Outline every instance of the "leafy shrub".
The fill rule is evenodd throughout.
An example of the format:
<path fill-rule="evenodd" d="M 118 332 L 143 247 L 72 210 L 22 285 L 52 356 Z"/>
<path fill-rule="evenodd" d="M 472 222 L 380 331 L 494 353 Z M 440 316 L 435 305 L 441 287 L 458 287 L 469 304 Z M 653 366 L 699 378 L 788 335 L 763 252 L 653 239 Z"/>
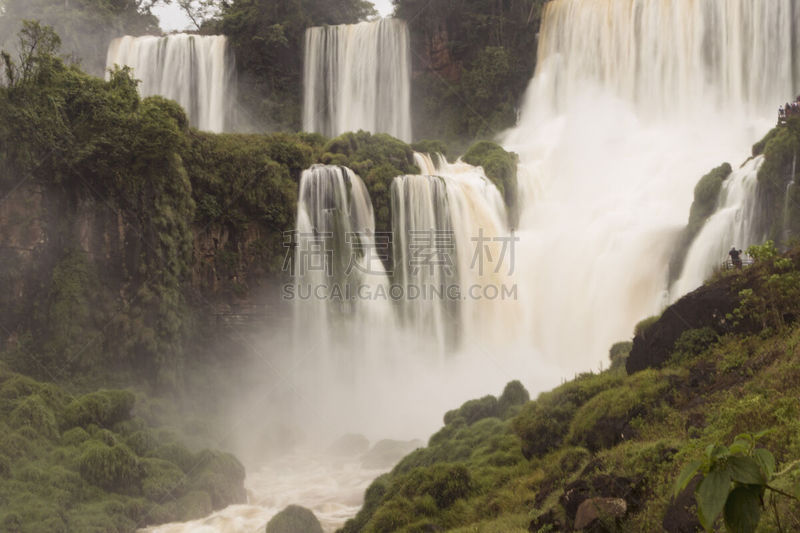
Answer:
<path fill-rule="evenodd" d="M 614 370 L 620 368 L 624 368 L 625 362 L 633 346 L 633 342 L 628 341 L 614 343 L 609 351 L 609 358 L 611 362 L 610 370 Z"/>
<path fill-rule="evenodd" d="M 513 380 L 507 384 L 498 400 L 498 411 L 501 417 L 506 418 L 511 414 L 511 409 L 515 407 L 521 406 L 530 401 L 530 395 L 521 382 L 517 380 Z"/>
<path fill-rule="evenodd" d="M 50 439 L 58 437 L 58 431 L 55 416 L 42 399 L 38 395 L 34 394 L 20 401 L 16 408 L 12 411 L 9 417 L 9 423 L 11 427 L 16 428 L 27 426 L 31 427 L 45 437 Z"/>
<path fill-rule="evenodd" d="M 116 390 L 101 390 L 80 397 L 74 400 L 66 407 L 64 415 L 64 427 L 68 429 L 77 426 L 87 426 L 92 423 L 102 427 L 110 427 L 119 422 L 129 419 L 135 400 L 134 394 L 128 391 Z"/>
<path fill-rule="evenodd" d="M 125 446 L 120 444 L 111 446 L 95 440 L 91 440 L 84 444 L 79 464 L 79 470 L 82 477 L 89 482 L 107 490 L 118 492 L 126 492 L 137 486 L 142 473 L 139 462 L 134 454 Z"/>
<path fill-rule="evenodd" d="M 673 350 L 673 360 L 680 361 L 695 357 L 703 352 L 719 340 L 719 336 L 712 328 L 704 327 L 704 328 L 685 330 L 676 341 Z"/>
<path fill-rule="evenodd" d="M 463 419 L 466 424 L 470 425 L 482 419 L 490 417 L 498 417 L 500 411 L 497 398 L 488 394 L 482 398 L 465 402 L 459 409 L 449 411 L 444 415 L 444 424 L 451 424 L 458 418 Z"/>
<path fill-rule="evenodd" d="M 141 463 L 143 475 L 141 484 L 143 495 L 148 499 L 153 501 L 162 502 L 168 499 L 177 498 L 184 492 L 187 480 L 183 472 L 175 464 L 159 459 L 143 459 Z"/>

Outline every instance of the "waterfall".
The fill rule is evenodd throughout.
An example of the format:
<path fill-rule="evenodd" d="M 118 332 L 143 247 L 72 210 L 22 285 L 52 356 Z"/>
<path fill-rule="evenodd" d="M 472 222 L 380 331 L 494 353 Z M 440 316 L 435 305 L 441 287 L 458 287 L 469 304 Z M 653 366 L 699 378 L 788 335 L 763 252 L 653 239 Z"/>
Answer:
<path fill-rule="evenodd" d="M 423 297 L 406 299 L 401 302 L 401 312 L 405 325 L 418 335 L 434 338 L 441 353 L 462 343 L 477 342 L 491 344 L 494 339 L 491 324 L 502 316 L 498 309 L 513 302 L 492 301 L 484 291 L 508 289 L 510 276 L 506 273 L 513 269 L 513 244 L 505 223 L 506 211 L 501 195 L 481 169 L 461 162 L 450 165 L 442 155 L 429 156 L 417 153 L 414 159 L 424 174 L 396 177 L 391 187 L 394 242 L 395 281 L 409 294 L 418 290 Z M 430 289 L 439 289 L 438 293 L 431 298 Z"/>
<path fill-rule="evenodd" d="M 107 57 L 107 68 L 111 69 L 115 65 L 131 67 L 133 76 L 141 81 L 139 88 L 143 97 L 158 95 L 177 101 L 186 111 L 191 125 L 205 131 L 222 132 L 228 129 L 233 96 L 233 70 L 227 48 L 227 38 L 223 36 L 206 36 L 178 34 L 162 37 L 151 36 L 135 37 L 127 36 L 116 39 L 109 46 Z"/>
<path fill-rule="evenodd" d="M 696 279 L 670 295 L 668 265 L 681 231 L 686 224 L 696 182 L 709 170 L 724 161 L 742 161 L 753 143 L 774 125 L 777 107 L 800 89 L 800 63 L 792 28 L 800 26 L 800 12 L 791 0 L 672 0 L 553 0 L 546 5 L 541 33 L 537 69 L 527 91 L 519 125 L 502 135 L 503 146 L 520 154 L 519 181 L 523 207 L 520 224 L 520 269 L 528 273 L 520 279 L 521 321 L 529 331 L 527 340 L 539 362 L 558 361 L 565 373 L 580 368 L 596 368 L 613 342 L 629 339 L 636 321 L 661 311 L 668 301 L 701 280 Z M 706 272 L 721 260 L 716 254 L 708 254 L 700 271 Z M 742 187 L 743 203 L 752 202 L 753 188 Z"/>
<path fill-rule="evenodd" d="M 408 30 L 404 21 L 393 19 L 382 19 L 374 22 L 363 22 L 358 24 L 308 28 L 305 37 L 304 94 L 303 129 L 332 137 L 348 131 L 366 130 L 375 133 L 386 133 L 407 142 L 411 142 L 410 91 L 410 55 Z"/>
<path fill-rule="evenodd" d="M 556 0 L 546 5 L 538 53 L 538 81 L 542 82 L 543 97 L 553 109 L 562 110 L 585 92 L 584 83 L 594 84 L 635 105 L 645 115 L 666 114 L 678 111 L 689 115 L 709 106 L 729 112 L 749 112 L 774 111 L 778 105 L 794 95 L 800 70 L 792 50 L 796 44 L 792 27 L 796 28 L 800 14 L 793 0 L 677 0 L 668 2 L 648 0 Z"/>
<path fill-rule="evenodd" d="M 706 222 L 691 244 L 680 276 L 671 289 L 672 300 L 691 291 L 703 283 L 728 257 L 728 252 L 731 246 L 746 250 L 751 244 L 759 244 L 762 236 L 755 234 L 757 199 L 756 191 L 758 171 L 764 160 L 764 156 L 759 156 L 735 171 L 724 181 L 720 192 L 716 211 Z"/>
<path fill-rule="evenodd" d="M 295 248 L 293 273 L 297 281 L 298 309 L 301 313 L 303 328 L 317 320 L 316 327 L 324 329 L 326 336 L 332 334 L 335 326 L 341 326 L 345 317 L 356 315 L 373 320 L 377 314 L 384 317 L 391 312 L 385 304 L 380 310 L 381 301 L 358 300 L 358 290 L 361 283 L 382 284 L 386 282 L 386 273 L 374 239 L 375 227 L 373 208 L 369 194 L 361 178 L 348 168 L 337 166 L 315 165 L 301 173 L 296 231 L 293 244 Z M 314 294 L 320 287 L 326 288 L 322 293 Z M 334 342 L 330 338 L 325 342 Z"/>

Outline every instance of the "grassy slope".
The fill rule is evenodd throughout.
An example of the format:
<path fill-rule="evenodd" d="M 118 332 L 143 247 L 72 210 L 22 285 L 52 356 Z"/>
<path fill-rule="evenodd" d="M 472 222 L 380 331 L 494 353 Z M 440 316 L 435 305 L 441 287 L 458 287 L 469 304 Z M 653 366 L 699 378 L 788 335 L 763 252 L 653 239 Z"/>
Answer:
<path fill-rule="evenodd" d="M 710 443 L 730 444 L 738 433 L 772 429 L 759 443 L 776 454 L 779 472 L 800 456 L 800 326 L 793 322 L 799 300 L 790 296 L 798 287 L 798 256 L 794 253 L 789 260 L 769 256 L 748 272 L 721 274 L 709 284 L 746 298 L 735 314 L 759 325 L 756 333 L 736 316 L 728 317 L 728 332 L 721 335 L 709 328 L 686 330 L 674 344 L 671 356 L 662 366 L 627 375 L 619 357 L 612 369 L 599 374 L 585 374 L 510 412 L 500 413 L 486 409 L 469 418 L 447 414 L 444 427 L 430 439 L 429 445 L 404 459 L 392 472 L 377 479 L 367 491 L 365 506 L 356 518 L 345 526 L 343 532 L 425 531 L 496 532 L 571 530 L 577 506 L 583 498 L 594 496 L 621 497 L 627 501 L 628 513 L 621 521 L 603 526 L 611 531 L 646 531 L 675 530 L 681 523 L 693 530 L 697 525 L 690 491 L 677 505 L 671 498 L 672 486 L 683 465 L 701 456 Z M 783 528 L 787 531 L 800 529 L 800 506 L 780 498 L 775 500 Z M 774 531 L 777 527 L 773 514 L 765 512 L 759 530 Z M 777 283 L 785 284 L 779 292 L 772 293 Z M 798 478 L 789 476 L 796 488 Z"/>

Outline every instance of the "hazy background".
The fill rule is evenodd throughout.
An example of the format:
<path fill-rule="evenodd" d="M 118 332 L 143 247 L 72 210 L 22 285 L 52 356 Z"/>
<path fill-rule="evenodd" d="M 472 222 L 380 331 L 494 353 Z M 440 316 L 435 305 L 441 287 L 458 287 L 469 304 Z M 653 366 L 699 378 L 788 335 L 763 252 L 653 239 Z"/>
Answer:
<path fill-rule="evenodd" d="M 185 30 L 192 27 L 190 20 L 177 5 L 171 5 L 155 7 L 152 11 L 159 19 L 161 28 L 166 32 Z M 381 16 L 387 16 L 392 12 L 393 8 L 390 0 L 374 0 L 373 3 Z"/>

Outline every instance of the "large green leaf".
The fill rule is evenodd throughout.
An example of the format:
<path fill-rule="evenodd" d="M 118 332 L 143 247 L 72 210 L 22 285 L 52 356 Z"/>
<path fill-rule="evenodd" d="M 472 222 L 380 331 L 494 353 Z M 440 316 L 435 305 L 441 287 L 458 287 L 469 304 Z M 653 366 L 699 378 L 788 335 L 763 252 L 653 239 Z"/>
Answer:
<path fill-rule="evenodd" d="M 771 452 L 763 448 L 759 448 L 754 451 L 754 456 L 765 475 L 767 480 L 771 479 L 775 471 L 776 465 L 775 458 Z"/>
<path fill-rule="evenodd" d="M 728 467 L 731 473 L 732 480 L 738 483 L 747 484 L 764 485 L 767 481 L 761 468 L 756 460 L 750 457 L 743 457 L 736 456 L 728 458 Z"/>
<path fill-rule="evenodd" d="M 760 496 L 760 489 L 756 486 L 740 486 L 731 491 L 725 503 L 724 510 L 724 519 L 727 530 L 731 533 L 751 533 L 755 531 L 759 523 L 761 511 Z"/>
<path fill-rule="evenodd" d="M 724 468 L 717 468 L 708 473 L 698 487 L 696 495 L 697 499 L 698 514 L 701 523 L 706 530 L 711 530 L 714 522 L 723 509 L 729 492 L 731 479 L 729 470 Z"/>
<path fill-rule="evenodd" d="M 685 466 L 676 480 L 673 490 L 673 497 L 677 497 L 680 492 L 684 489 L 703 464 L 705 462 L 701 460 L 695 460 Z"/>

